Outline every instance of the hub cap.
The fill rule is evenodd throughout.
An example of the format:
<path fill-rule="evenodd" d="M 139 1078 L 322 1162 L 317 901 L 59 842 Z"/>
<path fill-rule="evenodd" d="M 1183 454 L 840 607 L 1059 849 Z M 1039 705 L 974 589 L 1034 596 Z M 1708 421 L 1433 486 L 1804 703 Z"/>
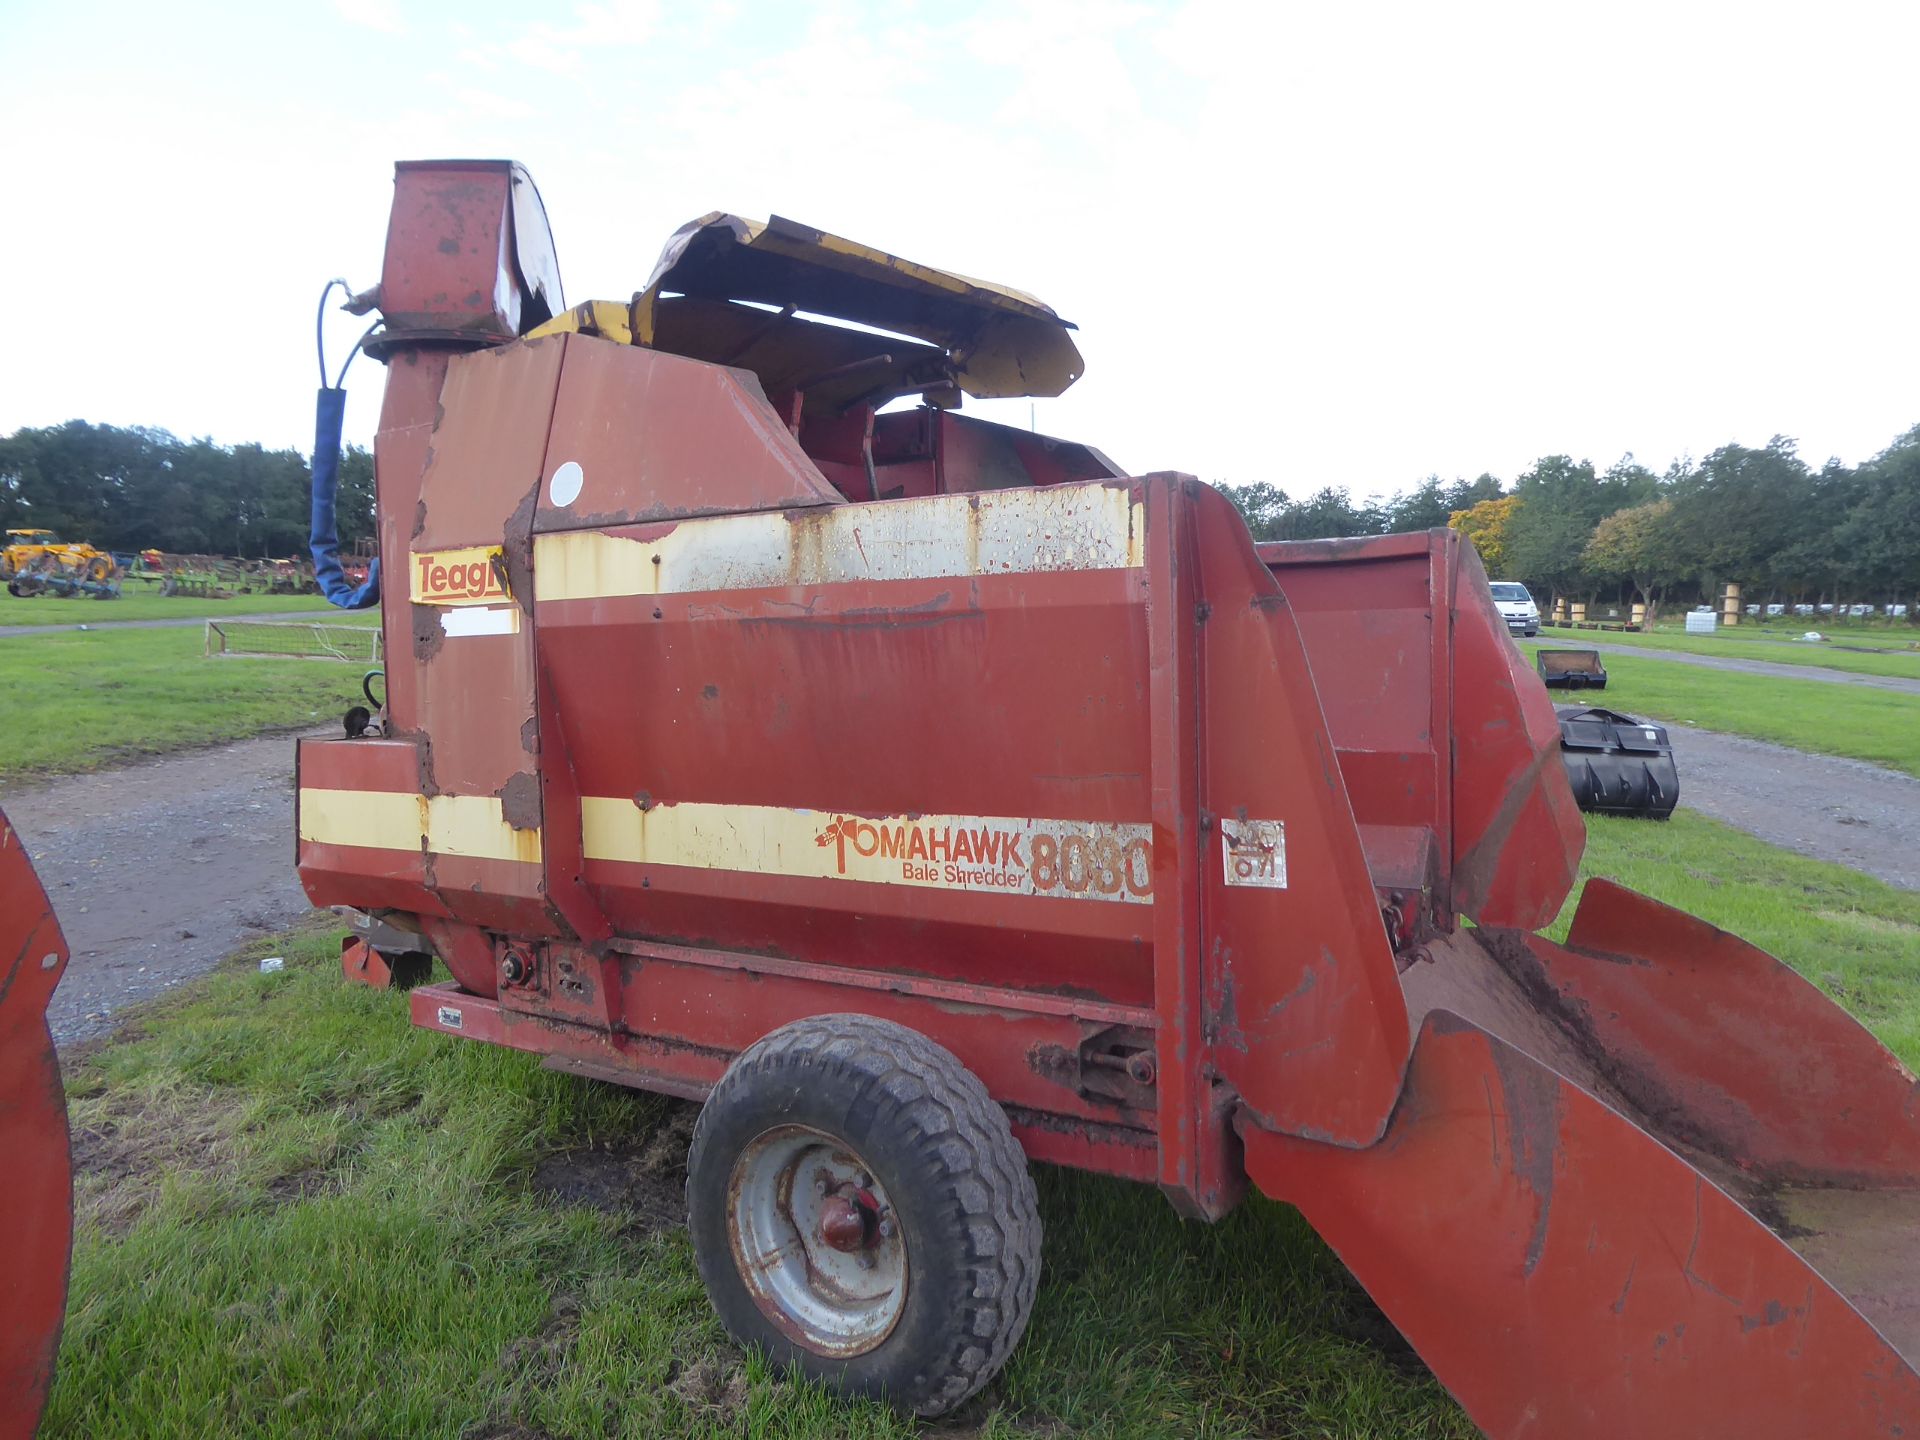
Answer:
<path fill-rule="evenodd" d="M 887 1339 L 904 1308 L 909 1274 L 905 1241 L 886 1194 L 862 1159 L 842 1142 L 809 1127 L 785 1126 L 764 1132 L 745 1147 L 733 1169 L 728 1186 L 728 1228 L 738 1270 L 760 1310 L 789 1338 L 815 1353 L 843 1358 L 865 1353 Z"/>

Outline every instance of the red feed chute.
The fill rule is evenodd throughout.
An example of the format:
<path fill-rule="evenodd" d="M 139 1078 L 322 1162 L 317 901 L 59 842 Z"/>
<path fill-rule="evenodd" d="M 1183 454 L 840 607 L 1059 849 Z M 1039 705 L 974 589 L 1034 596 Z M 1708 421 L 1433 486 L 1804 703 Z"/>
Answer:
<path fill-rule="evenodd" d="M 68 959 L 67 947 L 43 889 L 15 831 L 0 812 L 0 984 L 0 1151 L 8 1158 L 5 1210 L 9 1233 L 9 1261 L 0 1271 L 0 1440 L 23 1440 L 33 1434 L 52 1382 L 66 1300 L 73 1225 L 71 1166 L 66 1108 L 57 1055 L 46 1019 L 46 1007 Z"/>
<path fill-rule="evenodd" d="M 402 167 L 386 264 L 404 301 L 377 346 L 391 368 L 377 451 L 390 701 L 380 734 L 300 745 L 300 874 L 315 904 L 356 906 L 435 949 L 455 979 L 411 994 L 417 1024 L 545 1055 L 558 1068 L 715 1102 L 709 1117 L 794 1054 L 796 1023 L 857 1016 L 837 1054 L 887 1063 L 873 1036 L 913 1031 L 914 1086 L 984 1084 L 977 1135 L 1008 1126 L 1028 1156 L 1155 1182 L 1185 1214 L 1217 1218 L 1253 1183 L 1302 1207 L 1482 1426 L 1493 1436 L 1920 1434 L 1912 1323 L 1913 1079 L 1872 1038 L 1768 955 L 1602 881 L 1590 885 L 1565 945 L 1538 937 L 1570 894 L 1585 836 L 1563 773 L 1552 706 L 1504 633 L 1475 554 L 1451 533 L 1256 548 L 1223 496 L 1181 475 L 1122 477 L 1096 451 L 951 416 L 959 393 L 1007 394 L 1027 366 L 1057 389 L 1078 373 L 1065 325 L 1028 296 L 933 272 L 794 224 L 710 217 L 683 230 L 632 305 L 591 303 L 534 328 L 519 247 L 549 254 L 510 166 Z M 734 1237 L 772 1273 L 808 1243 L 808 1274 L 850 1264 L 853 1330 L 818 1342 L 822 1376 L 840 1384 L 893 1222 L 878 1179 L 845 1157 L 813 1170 L 832 1232 L 775 1232 L 806 1208 L 793 1173 L 754 1211 L 737 1171 L 720 1201 L 775 1237 Z M 933 1414 L 1000 1363 L 980 1358 L 949 1392 L 913 1403 Z M 494 313 L 430 314 L 446 296 L 495 297 Z M 819 1312 L 782 1312 L 772 1343 L 808 1333 Z M 918 337 L 825 327 L 798 308 Z M 935 404 L 877 413 L 916 390 Z"/>

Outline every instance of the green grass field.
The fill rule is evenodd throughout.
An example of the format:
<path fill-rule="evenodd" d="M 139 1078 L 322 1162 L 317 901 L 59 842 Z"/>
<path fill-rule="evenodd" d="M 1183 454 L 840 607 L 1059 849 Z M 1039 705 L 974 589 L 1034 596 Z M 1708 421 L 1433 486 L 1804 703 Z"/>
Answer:
<path fill-rule="evenodd" d="M 360 697 L 362 667 L 342 662 L 206 658 L 201 627 L 72 631 L 0 639 L 0 781 L 86 770 L 145 755 L 246 737 L 272 729 L 303 727 L 333 722 Z"/>
<path fill-rule="evenodd" d="M 351 618 L 318 595 L 239 595 L 227 600 L 186 597 L 163 597 L 158 594 L 129 590 L 116 600 L 47 597 L 19 598 L 0 591 L 0 626 L 84 624 L 108 624 L 137 620 L 279 614 L 304 615 L 313 612 Z M 362 616 L 379 612 L 355 612 Z"/>
<path fill-rule="evenodd" d="M 439 1437 L 496 1440 L 745 1435 L 783 1437 L 1271 1436 L 1307 1440 L 1465 1439 L 1476 1433 L 1292 1210 L 1254 1198 L 1218 1227 L 1182 1223 L 1151 1189 L 1052 1169 L 1039 1173 L 1047 1270 L 1033 1324 L 1005 1374 L 955 1419 L 923 1429 L 871 1404 L 844 1406 L 735 1352 L 708 1311 L 679 1215 L 687 1107 L 539 1069 L 535 1058 L 412 1030 L 403 998 L 342 984 L 330 932 L 273 945 L 288 958 L 285 972 L 262 976 L 247 958 L 132 1021 L 125 1037 L 69 1065 L 80 1225 L 59 1378 L 42 1436 Z M 1920 896 L 1779 851 L 1686 813 L 1669 824 L 1594 823 L 1584 872 L 1617 877 L 1768 945 L 1863 1017 L 1909 1062 L 1920 1059 Z"/>
<path fill-rule="evenodd" d="M 1877 676 L 1920 679 L 1920 650 L 1877 653 L 1785 639 L 1735 638 L 1725 634 L 1709 637 L 1662 630 L 1651 634 L 1584 631 L 1547 627 L 1541 631 L 1540 642 L 1574 649 L 1586 642 L 1736 659 L 1753 660 Z"/>
<path fill-rule="evenodd" d="M 1920 697 L 1866 687 L 1731 673 L 1669 660 L 1607 654 L 1608 688 L 1600 692 L 1552 692 L 1560 704 L 1586 701 L 1651 718 L 1761 739 L 1803 750 L 1857 758 L 1920 776 Z M 1530 659 L 1533 650 L 1551 641 L 1525 641 L 1521 646 Z"/>

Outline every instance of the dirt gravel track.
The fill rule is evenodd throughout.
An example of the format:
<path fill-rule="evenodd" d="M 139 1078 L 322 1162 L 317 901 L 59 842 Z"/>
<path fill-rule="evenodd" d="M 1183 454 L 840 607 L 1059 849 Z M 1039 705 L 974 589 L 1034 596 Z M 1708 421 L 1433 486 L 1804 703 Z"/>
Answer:
<path fill-rule="evenodd" d="M 1902 888 L 1920 889 L 1920 779 L 1857 760 L 1809 754 L 1757 740 L 1680 726 L 1669 726 L 1680 784 L 1680 803 L 1796 853 L 1858 869 Z"/>
<path fill-rule="evenodd" d="M 62 1044 L 109 1030 L 119 1010 L 206 971 L 250 939 L 288 927 L 311 909 L 293 873 L 294 735 L 281 734 L 170 756 L 107 771 L 5 788 L 0 803 L 25 842 L 68 939 L 73 956 L 48 1011 L 53 1033 Z"/>

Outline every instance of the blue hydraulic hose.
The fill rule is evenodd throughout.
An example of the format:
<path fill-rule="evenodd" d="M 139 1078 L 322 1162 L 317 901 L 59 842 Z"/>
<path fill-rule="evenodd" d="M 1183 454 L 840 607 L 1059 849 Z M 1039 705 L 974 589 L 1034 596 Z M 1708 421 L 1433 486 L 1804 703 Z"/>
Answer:
<path fill-rule="evenodd" d="M 310 546 L 318 587 L 331 604 L 340 608 L 363 609 L 379 604 L 379 558 L 372 560 L 365 582 L 356 587 L 347 582 L 339 554 L 336 520 L 336 497 L 345 401 L 344 388 L 323 386 L 317 391 L 315 441 L 311 467 L 311 501 Z"/>

